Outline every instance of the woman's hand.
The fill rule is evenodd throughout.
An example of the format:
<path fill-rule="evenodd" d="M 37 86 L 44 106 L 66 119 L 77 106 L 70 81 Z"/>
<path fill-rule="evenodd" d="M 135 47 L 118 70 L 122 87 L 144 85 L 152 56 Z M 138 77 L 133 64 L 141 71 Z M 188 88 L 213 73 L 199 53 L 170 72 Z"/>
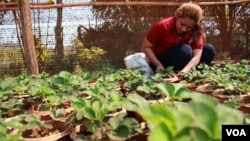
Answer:
<path fill-rule="evenodd" d="M 180 81 L 178 77 L 177 76 L 176 74 L 175 76 L 172 76 L 174 77 L 163 79 L 167 82 L 171 82 L 172 83 Z"/>
<path fill-rule="evenodd" d="M 164 71 L 164 67 L 161 65 L 159 65 L 156 67 L 156 71 Z"/>
<path fill-rule="evenodd" d="M 177 74 L 170 78 L 164 79 L 166 82 L 171 82 L 172 83 L 181 81 L 183 79 L 184 75 L 183 75 L 179 73 L 180 74 Z"/>

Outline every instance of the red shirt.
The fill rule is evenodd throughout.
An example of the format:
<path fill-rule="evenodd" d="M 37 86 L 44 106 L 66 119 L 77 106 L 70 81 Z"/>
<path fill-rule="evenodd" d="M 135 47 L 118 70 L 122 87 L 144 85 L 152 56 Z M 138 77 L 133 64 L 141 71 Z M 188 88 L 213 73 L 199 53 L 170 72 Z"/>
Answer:
<path fill-rule="evenodd" d="M 201 36 L 197 42 L 198 43 L 193 42 L 189 43 L 190 37 L 192 33 L 192 31 L 190 31 L 181 36 L 177 34 L 175 24 L 176 18 L 174 17 L 170 17 L 159 21 L 155 23 L 148 33 L 146 37 L 148 41 L 154 45 L 154 46 L 153 50 L 155 54 L 159 54 L 165 51 L 170 48 L 175 46 L 178 44 L 189 44 L 192 48 L 193 49 L 202 49 L 204 44 L 204 41 L 202 37 Z"/>

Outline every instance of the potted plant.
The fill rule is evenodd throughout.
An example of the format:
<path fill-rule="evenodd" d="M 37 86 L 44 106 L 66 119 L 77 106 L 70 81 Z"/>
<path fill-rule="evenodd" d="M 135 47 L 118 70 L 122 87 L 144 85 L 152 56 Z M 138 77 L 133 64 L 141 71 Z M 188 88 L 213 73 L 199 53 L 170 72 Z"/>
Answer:
<path fill-rule="evenodd" d="M 15 86 L 13 82 L 15 82 L 15 79 L 13 78 L 8 78 L 6 79 L 1 81 L 0 84 L 0 102 L 4 102 L 6 101 L 13 96 L 13 92 L 14 94 L 13 90 Z"/>
<path fill-rule="evenodd" d="M 151 132 L 148 139 L 150 141 L 154 141 L 160 138 L 163 141 L 176 140 L 180 141 L 195 140 L 203 140 L 220 141 L 222 137 L 220 132 L 223 124 L 244 124 L 244 115 L 237 110 L 220 104 L 214 98 L 210 96 L 199 94 L 195 94 L 190 102 L 186 103 L 176 103 L 172 100 L 173 104 L 159 104 L 149 105 L 149 109 L 141 108 L 140 107 L 139 112 L 146 121 Z"/>
<path fill-rule="evenodd" d="M 43 121 L 39 119 L 41 118 L 37 115 L 35 114 L 31 114 L 24 117 L 24 121 L 26 128 L 23 132 L 22 130 L 22 135 L 25 141 L 38 141 L 36 140 L 43 141 L 52 141 L 57 140 L 64 137 L 65 136 L 70 134 L 72 129 L 72 126 L 70 125 L 65 125 L 64 122 L 55 120 Z"/>
<path fill-rule="evenodd" d="M 22 101 L 18 101 L 17 99 L 11 98 L 13 99 L 9 99 L 8 101 L 0 103 L 0 117 L 6 119 L 11 118 L 18 115 L 26 113 L 26 111 L 23 107 L 23 105 L 24 105 Z"/>
<path fill-rule="evenodd" d="M 35 82 L 31 85 L 29 85 L 28 90 L 29 91 L 27 91 L 30 95 L 27 100 L 27 101 L 31 103 L 31 105 L 29 109 L 28 110 L 29 113 L 33 113 L 38 114 L 40 115 L 42 119 L 47 120 L 51 119 L 50 115 L 51 111 L 51 110 L 58 109 L 65 109 L 65 115 L 69 112 L 73 111 L 72 110 L 72 108 L 64 104 L 66 103 L 67 105 L 68 99 L 68 95 L 64 95 L 55 91 L 58 90 L 54 88 L 53 85 L 52 77 L 47 77 L 49 78 L 43 79 L 37 78 Z"/>
<path fill-rule="evenodd" d="M 190 92 L 190 90 L 184 85 L 180 83 L 159 83 L 157 86 L 158 89 L 170 99 L 168 100 L 181 101 L 189 101 L 191 98 L 192 92 Z"/>
<path fill-rule="evenodd" d="M 0 117 L 0 140 L 7 141 L 25 141 L 22 139 L 22 135 L 20 131 L 19 133 L 19 131 L 25 130 L 25 126 L 22 124 L 20 116 L 19 115 L 14 117 L 7 119 L 9 120 L 1 119 Z"/>
<path fill-rule="evenodd" d="M 125 118 L 126 112 L 123 107 L 124 107 L 123 103 L 128 102 L 126 98 L 122 97 L 121 92 L 117 90 L 108 91 L 104 88 L 98 85 L 93 89 L 88 90 L 92 96 L 92 99 L 76 98 L 74 99 L 72 105 L 75 111 L 68 119 L 66 122 L 68 124 L 72 123 L 79 129 L 85 129 L 83 130 L 78 130 L 77 133 L 84 136 L 84 138 L 101 139 L 109 139 L 111 140 L 128 138 L 131 134 L 135 132 L 135 125 L 139 127 L 139 123 L 137 121 L 130 118 Z M 74 137 L 78 136 L 75 133 Z M 123 132 L 124 128 L 126 132 Z"/>

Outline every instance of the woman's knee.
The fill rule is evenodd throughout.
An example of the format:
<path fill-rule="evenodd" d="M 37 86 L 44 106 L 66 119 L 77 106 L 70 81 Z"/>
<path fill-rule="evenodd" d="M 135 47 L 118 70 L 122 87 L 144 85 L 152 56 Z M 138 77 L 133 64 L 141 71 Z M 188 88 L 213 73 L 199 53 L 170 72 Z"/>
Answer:
<path fill-rule="evenodd" d="M 209 63 L 210 65 L 215 56 L 216 52 L 216 51 L 213 45 L 211 44 L 205 44 L 203 48 L 202 56 L 201 57 L 201 61 L 199 62 L 203 62 L 209 65 Z"/>
<path fill-rule="evenodd" d="M 210 56 L 210 57 L 214 58 L 214 57 L 216 53 L 216 51 L 213 45 L 209 43 L 205 44 L 203 48 L 203 52 Z"/>
<path fill-rule="evenodd" d="M 186 44 L 182 44 L 180 48 L 179 53 L 178 53 L 180 57 L 181 55 L 182 59 L 184 57 L 188 59 L 191 59 L 193 55 L 192 54 L 192 47 L 190 45 Z"/>

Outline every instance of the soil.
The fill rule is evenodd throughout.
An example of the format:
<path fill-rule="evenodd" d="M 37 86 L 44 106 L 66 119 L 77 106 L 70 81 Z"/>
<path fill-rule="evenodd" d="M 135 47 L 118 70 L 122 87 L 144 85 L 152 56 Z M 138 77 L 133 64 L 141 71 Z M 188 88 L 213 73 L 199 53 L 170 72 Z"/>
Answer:
<path fill-rule="evenodd" d="M 2 113 L 2 118 L 7 118 L 16 117 L 14 116 L 19 115 L 25 113 L 25 111 L 23 110 L 11 110 L 7 113 Z"/>
<path fill-rule="evenodd" d="M 70 135 L 66 135 L 68 136 L 65 136 L 57 140 L 58 141 L 72 141 L 74 140 L 70 138 Z M 40 137 L 40 135 L 34 135 L 34 132 L 32 133 L 34 137 L 31 136 L 31 134 L 30 136 L 28 132 L 25 132 L 28 134 L 27 137 L 24 138 L 33 138 Z M 49 135 L 49 131 L 48 130 L 44 132 L 46 137 L 47 136 Z M 53 130 L 55 131 L 54 134 L 58 133 L 60 131 L 58 130 Z M 34 131 L 34 130 L 33 129 L 33 131 Z M 37 131 L 38 131 L 38 130 L 37 129 Z M 46 132 L 47 132 L 47 133 L 46 134 Z"/>
<path fill-rule="evenodd" d="M 130 138 L 125 141 L 148 141 L 148 139 L 149 133 L 145 132 L 147 133 L 138 134 L 134 135 Z"/>
<path fill-rule="evenodd" d="M 64 138 L 64 136 L 67 136 L 72 129 L 71 126 L 68 126 L 64 125 L 64 122 L 58 121 L 46 121 L 45 124 L 51 124 L 53 128 L 37 127 L 38 128 L 27 129 L 21 133 L 24 138 L 31 139 L 39 138 L 52 139 Z"/>
<path fill-rule="evenodd" d="M 250 106 L 250 96 L 246 95 L 248 96 L 241 96 L 238 101 L 240 104 L 246 104 Z"/>
<path fill-rule="evenodd" d="M 54 119 L 50 116 L 51 111 L 49 110 L 41 110 L 39 109 L 43 106 L 40 104 L 32 104 L 28 110 L 28 113 L 38 114 L 40 116 L 41 120 L 45 121 L 46 120 L 50 120 Z M 71 107 L 70 107 L 68 103 L 66 103 L 63 108 L 65 108 L 66 112 L 64 118 L 61 118 L 61 120 L 64 120 L 75 110 Z"/>
<path fill-rule="evenodd" d="M 68 136 L 65 136 L 61 138 L 58 140 L 56 141 L 72 141 L 74 140 L 70 138 L 70 135 L 66 135 Z"/>
<path fill-rule="evenodd" d="M 207 93 L 211 93 L 210 94 L 214 91 L 215 87 L 210 85 L 208 82 L 207 84 L 201 85 L 196 88 L 196 91 Z"/>
<path fill-rule="evenodd" d="M 59 133 L 60 132 L 61 132 L 60 130 L 56 129 L 39 128 L 31 128 L 33 129 L 28 129 L 23 132 L 22 136 L 25 138 L 37 138 L 44 137 Z"/>

